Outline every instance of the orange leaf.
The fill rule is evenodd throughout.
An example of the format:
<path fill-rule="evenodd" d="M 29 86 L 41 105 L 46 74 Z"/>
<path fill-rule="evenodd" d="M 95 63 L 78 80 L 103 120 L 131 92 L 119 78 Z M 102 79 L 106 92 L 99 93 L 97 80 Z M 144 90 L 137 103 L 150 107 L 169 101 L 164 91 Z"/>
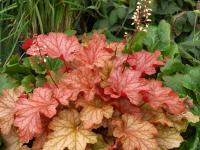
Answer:
<path fill-rule="evenodd" d="M 96 125 L 100 124 L 103 120 L 104 117 L 108 119 L 112 117 L 113 111 L 113 107 L 109 105 L 104 103 L 101 99 L 95 98 L 94 100 L 90 102 L 86 102 L 82 101 L 78 104 L 84 107 L 83 108 L 80 114 L 80 118 L 83 122 L 84 123 L 84 127 L 89 128 L 90 128 L 94 125 Z"/>
<path fill-rule="evenodd" d="M 87 143 L 89 143 L 93 144 L 97 142 L 97 136 L 92 132 L 83 128 L 84 127 L 79 124 L 81 123 L 79 114 L 76 110 L 72 109 L 74 110 L 64 110 L 59 113 L 58 116 L 53 119 L 49 126 L 50 129 L 54 131 L 53 132 L 49 134 L 48 139 L 44 146 L 43 150 L 63 150 L 66 148 L 68 148 L 70 150 L 85 150 Z"/>
<path fill-rule="evenodd" d="M 180 144 L 184 141 L 181 135 L 180 136 L 180 132 L 179 132 L 174 128 L 158 127 L 158 134 L 157 141 L 161 150 L 166 150 L 180 147 Z"/>
<path fill-rule="evenodd" d="M 118 138 L 121 142 L 124 150 L 135 150 L 133 149 L 142 150 L 157 149 L 157 143 L 155 137 L 156 134 L 157 136 L 157 131 L 155 127 L 153 125 L 146 121 L 142 121 L 139 119 L 134 117 L 134 116 L 126 114 L 125 113 L 122 117 L 122 121 L 124 121 L 116 127 L 114 131 L 113 135 Z"/>

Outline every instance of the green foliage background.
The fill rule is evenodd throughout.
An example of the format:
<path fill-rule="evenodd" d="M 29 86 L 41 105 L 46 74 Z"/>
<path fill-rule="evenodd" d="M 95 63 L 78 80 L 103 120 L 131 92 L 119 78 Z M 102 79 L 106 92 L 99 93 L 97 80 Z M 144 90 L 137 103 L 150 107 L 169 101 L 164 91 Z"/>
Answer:
<path fill-rule="evenodd" d="M 88 33 L 97 30 L 106 35 L 109 41 L 120 41 L 123 37 L 125 31 L 133 34 L 133 41 L 128 43 L 125 51 L 129 52 L 133 50 L 138 51 L 144 49 L 152 52 L 158 48 L 162 54 L 162 58 L 169 57 L 169 59 L 165 66 L 161 68 L 157 78 L 164 81 L 164 84 L 172 88 L 182 97 L 188 96 L 193 99 L 194 106 L 191 111 L 195 114 L 200 115 L 200 1 L 196 0 L 152 0 L 151 6 L 152 10 L 152 22 L 148 29 L 148 32 L 142 32 L 136 33 L 134 27 L 131 26 L 132 20 L 131 18 L 136 8 L 137 0 L 0 0 L 0 66 L 4 66 L 0 68 L 0 89 L 14 87 L 18 85 L 22 85 L 26 88 L 26 92 L 31 92 L 34 87 L 41 86 L 45 81 L 46 68 L 40 64 L 32 63 L 32 59 L 24 58 L 25 54 L 20 47 L 25 38 L 34 36 L 34 34 L 47 33 L 51 31 L 65 32 L 67 34 L 77 34 L 80 36 L 84 33 Z M 185 141 L 179 149 L 182 150 L 196 150 L 200 149 L 200 123 L 195 124 L 191 124 L 183 134 Z M 52 71 L 56 71 L 63 62 L 59 60 L 47 59 L 48 68 Z"/>

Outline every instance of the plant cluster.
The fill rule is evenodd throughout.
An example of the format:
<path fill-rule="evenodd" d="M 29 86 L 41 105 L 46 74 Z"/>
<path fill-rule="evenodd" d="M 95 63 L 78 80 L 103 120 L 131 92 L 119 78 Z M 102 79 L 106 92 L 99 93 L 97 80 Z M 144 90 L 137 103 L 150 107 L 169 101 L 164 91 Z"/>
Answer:
<path fill-rule="evenodd" d="M 24 58 L 22 64 L 27 69 L 29 65 L 34 71 L 33 75 L 26 76 L 22 81 L 22 85 L 15 88 L 7 89 L 3 89 L 0 98 L 0 126 L 7 149 L 25 149 L 62 150 L 66 149 L 73 150 L 109 150 L 122 149 L 126 150 L 167 149 L 177 148 L 184 140 L 180 133 L 187 129 L 189 122 L 195 123 L 199 121 L 199 117 L 192 114 L 189 110 L 192 105 L 191 101 L 187 98 L 181 98 L 170 88 L 163 85 L 161 81 L 155 79 L 156 74 L 158 67 L 164 65 L 165 61 L 160 58 L 160 51 L 156 51 L 152 53 L 144 51 L 129 53 L 124 53 L 127 41 L 107 43 L 104 35 L 95 33 L 90 36 L 84 36 L 80 42 L 76 36 L 68 36 L 63 33 L 58 33 L 52 32 L 47 35 L 42 34 L 27 40 L 23 47 L 27 49 L 25 52 L 31 56 Z M 34 74 L 40 74 L 40 79 L 35 80 Z M 13 71 L 8 68 L 5 72 Z M 7 77 L 3 75 L 0 80 Z"/>

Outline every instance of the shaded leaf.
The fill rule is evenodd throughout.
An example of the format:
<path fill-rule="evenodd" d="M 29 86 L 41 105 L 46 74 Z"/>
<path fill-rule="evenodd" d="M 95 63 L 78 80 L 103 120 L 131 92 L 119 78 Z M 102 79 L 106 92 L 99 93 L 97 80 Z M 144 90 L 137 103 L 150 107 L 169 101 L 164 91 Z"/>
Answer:
<path fill-rule="evenodd" d="M 21 84 L 25 89 L 25 90 L 27 93 L 32 91 L 34 89 L 35 77 L 33 75 L 29 75 L 27 76 L 26 76 L 22 79 Z"/>
<path fill-rule="evenodd" d="M 157 141 L 159 146 L 161 150 L 166 150 L 174 148 L 176 148 L 180 147 L 180 145 L 184 140 L 180 134 L 180 132 L 178 132 L 175 128 L 171 128 L 161 127 L 159 128 L 158 129 L 158 134 Z"/>

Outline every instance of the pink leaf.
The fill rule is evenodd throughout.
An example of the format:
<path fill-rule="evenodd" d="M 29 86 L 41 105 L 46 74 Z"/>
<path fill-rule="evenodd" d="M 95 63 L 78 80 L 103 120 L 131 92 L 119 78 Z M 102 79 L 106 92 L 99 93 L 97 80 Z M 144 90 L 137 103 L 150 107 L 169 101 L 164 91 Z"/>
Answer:
<path fill-rule="evenodd" d="M 82 47 L 75 36 L 68 36 L 63 33 L 55 33 L 51 32 L 47 35 L 41 35 L 37 36 L 33 43 L 33 45 L 28 49 L 27 53 L 30 55 L 42 55 L 46 54 L 51 57 L 54 58 L 56 58 L 63 57 L 65 61 L 69 61 L 73 59 L 74 57 L 74 52 L 78 50 L 82 49 Z"/>
<path fill-rule="evenodd" d="M 138 105 L 142 101 L 142 97 L 140 93 L 139 93 L 140 91 L 145 89 L 145 87 L 146 81 L 140 78 L 141 74 L 140 72 L 128 69 L 123 69 L 125 68 L 122 67 L 118 68 L 112 72 L 109 79 L 108 80 L 110 86 L 106 87 L 104 92 L 105 94 L 109 94 L 112 98 L 118 98 L 122 96 L 127 96 L 132 104 Z"/>
<path fill-rule="evenodd" d="M 20 99 L 15 108 L 15 116 L 16 114 L 15 121 L 15 126 L 19 128 L 19 131 L 20 139 L 22 142 L 26 142 L 33 138 L 35 135 L 43 133 L 42 132 L 42 127 L 41 118 L 41 114 L 42 114 L 49 118 L 53 117 L 56 113 L 56 108 L 58 104 L 58 102 L 52 97 L 52 93 L 53 94 L 51 90 L 47 88 L 37 88 L 32 92 L 34 93 L 30 95 L 28 99 L 24 98 Z"/>
<path fill-rule="evenodd" d="M 155 68 L 158 66 L 163 65 L 163 62 L 158 60 L 158 58 L 160 55 L 160 51 L 155 51 L 153 54 L 146 51 L 140 51 L 142 52 L 138 52 L 134 53 L 129 57 L 128 62 L 133 68 L 134 69 L 141 72 L 142 73 L 144 73 L 150 75 L 155 74 L 156 72 Z"/>
<path fill-rule="evenodd" d="M 175 114 L 179 114 L 185 111 L 185 107 L 184 102 L 180 100 L 180 99 L 171 89 L 167 87 L 163 87 L 161 81 L 151 80 L 148 84 L 148 90 L 140 92 L 143 94 L 144 98 L 144 100 L 148 103 L 155 109 L 157 109 L 161 107 L 167 108 L 171 113 Z"/>
<path fill-rule="evenodd" d="M 58 100 L 62 105 L 68 105 L 69 103 L 69 99 L 71 96 L 73 91 L 71 91 L 73 90 L 68 88 L 63 84 L 59 84 L 57 88 L 56 86 L 53 91 L 54 95 L 54 98 Z"/>
<path fill-rule="evenodd" d="M 33 38 L 33 40 L 32 44 L 29 49 L 28 48 L 26 53 L 30 55 L 43 55 L 47 54 L 47 50 L 44 45 L 43 42 L 43 40 L 48 36 L 46 35 L 40 34 L 42 35 L 38 35 L 38 36 Z"/>

